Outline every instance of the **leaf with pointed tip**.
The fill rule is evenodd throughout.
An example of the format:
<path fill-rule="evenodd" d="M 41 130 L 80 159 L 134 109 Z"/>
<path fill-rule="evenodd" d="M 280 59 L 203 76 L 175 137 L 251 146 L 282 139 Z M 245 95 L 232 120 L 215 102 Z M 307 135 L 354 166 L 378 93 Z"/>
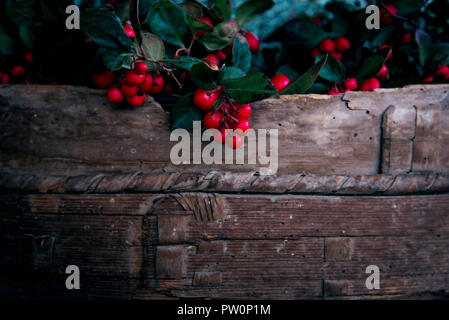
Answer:
<path fill-rule="evenodd" d="M 218 83 L 221 84 L 222 82 L 227 80 L 241 78 L 246 76 L 246 73 L 240 69 L 236 67 L 224 67 L 219 76 Z"/>
<path fill-rule="evenodd" d="M 193 121 L 202 121 L 202 116 L 200 110 L 194 106 L 193 99 L 193 93 L 190 93 L 179 99 L 172 109 L 170 115 L 171 129 L 183 128 L 184 129 L 193 129 Z"/>
<path fill-rule="evenodd" d="M 233 48 L 233 66 L 238 68 L 242 70 L 246 73 L 250 70 L 251 66 L 252 54 L 250 50 L 249 46 L 244 36 L 238 34 L 235 38 Z"/>
<path fill-rule="evenodd" d="M 281 95 L 292 94 L 303 94 L 307 92 L 307 91 L 313 84 L 320 73 L 327 61 L 328 55 L 327 53 L 319 62 L 314 65 L 303 74 L 299 78 L 284 89 L 281 93 Z"/>
<path fill-rule="evenodd" d="M 197 58 L 188 56 L 182 56 L 177 58 L 165 59 L 164 62 L 173 64 L 175 66 L 181 69 L 186 70 L 191 70 L 193 66 L 194 65 L 200 62 L 201 62 L 201 60 Z"/>
<path fill-rule="evenodd" d="M 117 16 L 109 10 L 102 8 L 99 9 L 94 9 L 82 11 L 80 15 L 80 24 L 81 30 L 102 47 L 113 49 L 129 50 L 134 44 L 126 34 Z"/>
<path fill-rule="evenodd" d="M 187 34 L 188 30 L 188 24 L 186 15 L 181 7 L 170 1 L 163 0 L 153 3 L 143 24 L 150 26 L 151 31 L 160 37 L 160 38 L 168 43 L 178 47 L 184 47 L 183 41 Z"/>
<path fill-rule="evenodd" d="M 228 79 L 221 82 L 221 85 L 225 88 L 227 93 L 240 104 L 245 104 L 264 99 L 272 96 L 276 94 L 276 89 L 268 78 L 261 73 L 257 72 L 253 72 L 242 78 Z"/>
<path fill-rule="evenodd" d="M 382 56 L 378 55 L 374 55 L 369 57 L 362 61 L 362 63 L 356 74 L 356 78 L 359 84 L 363 83 L 365 81 L 370 78 L 375 76 L 380 70 L 384 64 L 385 60 Z"/>
<path fill-rule="evenodd" d="M 207 33 L 200 38 L 200 42 L 208 49 L 212 51 L 216 51 L 222 49 L 228 45 L 232 43 L 236 35 L 240 28 L 239 24 L 235 21 L 226 21 L 221 23 L 220 23 L 214 27 L 213 31 Z"/>
<path fill-rule="evenodd" d="M 190 73 L 191 80 L 197 87 L 208 90 L 214 89 L 218 86 L 217 81 L 220 71 L 218 70 L 211 69 L 207 64 L 203 62 L 199 62 L 192 66 Z"/>

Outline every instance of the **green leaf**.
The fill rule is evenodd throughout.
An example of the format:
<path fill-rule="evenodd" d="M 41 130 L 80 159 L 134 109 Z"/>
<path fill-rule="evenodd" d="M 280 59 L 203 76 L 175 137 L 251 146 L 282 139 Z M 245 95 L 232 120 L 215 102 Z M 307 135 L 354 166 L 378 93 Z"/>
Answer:
<path fill-rule="evenodd" d="M 101 9 L 94 9 L 82 11 L 80 15 L 80 26 L 82 31 L 87 34 L 90 38 L 101 46 L 106 48 L 128 50 L 133 46 L 133 43 L 126 34 L 117 16 L 110 11 L 109 10 L 100 8 Z"/>
<path fill-rule="evenodd" d="M 244 36 L 238 34 L 235 38 L 233 48 L 233 66 L 238 68 L 242 70 L 246 73 L 250 70 L 251 66 L 252 53 L 251 52 L 248 44 Z"/>
<path fill-rule="evenodd" d="M 180 3 L 179 6 L 183 9 L 187 16 L 191 16 L 193 18 L 197 19 L 201 18 L 202 14 L 202 7 L 200 4 L 192 2 L 188 2 L 186 3 Z"/>
<path fill-rule="evenodd" d="M 321 83 L 315 82 L 309 89 L 307 92 L 309 93 L 313 93 L 320 94 L 327 93 L 329 90 L 329 86 Z"/>
<path fill-rule="evenodd" d="M 313 84 L 320 73 L 327 61 L 328 55 L 327 53 L 319 62 L 314 65 L 303 74 L 299 78 L 284 89 L 281 93 L 281 95 L 292 94 L 303 94 L 307 92 L 307 91 Z"/>
<path fill-rule="evenodd" d="M 306 20 L 293 20 L 285 25 L 285 31 L 288 36 L 287 41 L 289 43 L 292 45 L 299 45 L 305 46 L 309 48 L 314 48 L 318 46 L 321 41 L 328 37 L 328 34 L 320 27 L 314 23 L 310 21 Z"/>
<path fill-rule="evenodd" d="M 207 64 L 203 62 L 199 62 L 192 66 L 190 73 L 191 79 L 196 86 L 200 88 L 208 90 L 216 88 L 218 86 L 217 81 L 220 71 L 215 70 L 210 68 Z"/>
<path fill-rule="evenodd" d="M 202 121 L 202 116 L 200 110 L 194 106 L 193 101 L 193 93 L 190 93 L 178 100 L 172 109 L 170 115 L 171 129 L 183 128 L 186 129 L 193 129 L 193 121 Z"/>
<path fill-rule="evenodd" d="M 327 62 L 322 69 L 319 75 L 320 77 L 324 79 L 332 82 L 339 81 L 343 80 L 346 72 L 344 67 L 340 61 L 331 56 L 329 56 L 327 60 Z M 317 59 L 321 59 L 318 56 Z"/>
<path fill-rule="evenodd" d="M 35 12 L 33 7 L 35 3 L 35 0 L 20 0 L 12 2 L 10 0 L 6 6 L 6 8 L 8 17 L 16 24 L 19 25 L 23 23 L 28 23 L 33 20 L 35 16 Z"/>
<path fill-rule="evenodd" d="M 228 79 L 221 82 L 221 85 L 226 88 L 226 92 L 240 104 L 245 104 L 264 99 L 272 96 L 276 94 L 276 89 L 268 78 L 261 73 L 257 72 L 253 72 L 242 78 L 232 79 Z"/>
<path fill-rule="evenodd" d="M 19 35 L 22 41 L 26 48 L 31 49 L 33 48 L 33 45 L 35 37 L 33 29 L 31 23 L 22 23 L 19 28 Z"/>
<path fill-rule="evenodd" d="M 197 19 L 190 16 L 187 16 L 188 23 L 190 27 L 191 31 L 196 32 L 210 32 L 214 29 L 209 24 L 205 23 L 202 21 Z"/>
<path fill-rule="evenodd" d="M 380 47 L 381 46 L 385 44 L 391 43 L 390 39 L 397 34 L 398 30 L 398 28 L 397 27 L 392 25 L 393 26 L 387 26 L 383 27 L 380 31 L 373 39 L 370 43 L 370 47 L 371 49 Z"/>
<path fill-rule="evenodd" d="M 193 66 L 194 65 L 200 62 L 201 62 L 201 60 L 197 58 L 188 56 L 182 56 L 177 58 L 165 59 L 164 62 L 166 63 L 170 63 L 177 67 L 181 69 L 187 70 L 191 70 Z"/>
<path fill-rule="evenodd" d="M 222 82 L 227 80 L 241 78 L 246 76 L 246 73 L 242 70 L 236 67 L 224 67 L 219 76 L 218 83 L 221 84 Z"/>
<path fill-rule="evenodd" d="M 142 36 L 142 48 L 147 58 L 149 58 L 152 60 L 156 61 L 160 61 L 164 59 L 165 55 L 165 47 L 163 42 L 157 35 L 150 33 L 143 33 Z"/>
<path fill-rule="evenodd" d="M 136 39 L 139 45 L 142 43 L 142 39 L 140 23 L 139 16 L 139 0 L 131 0 L 130 3 L 130 10 L 129 14 L 131 23 L 134 31 L 136 35 Z"/>
<path fill-rule="evenodd" d="M 0 27 L 0 52 L 5 55 L 8 55 L 13 53 L 13 43 L 11 38 L 7 33 L 5 29 L 1 26 Z"/>
<path fill-rule="evenodd" d="M 362 83 L 366 80 L 370 78 L 375 76 L 380 70 L 384 64 L 385 60 L 382 56 L 378 55 L 374 55 L 369 57 L 364 60 L 363 61 L 357 73 L 356 72 L 356 77 L 357 81 L 361 84 Z"/>
<path fill-rule="evenodd" d="M 338 14 L 336 14 L 332 21 L 332 25 L 331 36 L 334 37 L 338 37 L 347 35 L 348 25 L 347 20 L 340 15 Z"/>
<path fill-rule="evenodd" d="M 287 76 L 291 81 L 295 81 L 299 76 L 299 74 L 293 69 L 289 66 L 285 65 L 281 65 L 276 72 L 276 74 L 283 74 Z"/>
<path fill-rule="evenodd" d="M 248 0 L 242 4 L 237 8 L 236 13 L 236 20 L 242 25 L 246 24 L 261 14 L 265 11 L 271 8 L 275 3 L 271 0 Z"/>
<path fill-rule="evenodd" d="M 240 27 L 236 21 L 225 21 L 215 26 L 212 32 L 207 33 L 201 37 L 200 41 L 208 50 L 215 51 L 222 49 L 231 43 L 232 43 Z"/>
<path fill-rule="evenodd" d="M 214 8 L 213 6 L 212 11 L 223 20 L 228 21 L 226 20 L 230 20 L 232 12 L 232 1 L 230 0 L 210 0 L 213 4 L 214 2 Z"/>
<path fill-rule="evenodd" d="M 424 66 L 427 59 L 432 51 L 432 40 L 431 38 L 425 31 L 421 30 L 417 30 L 415 35 L 416 39 L 419 49 L 419 60 L 421 65 Z"/>
<path fill-rule="evenodd" d="M 188 30 L 188 25 L 186 16 L 182 8 L 176 4 L 168 0 L 161 0 L 154 3 L 151 7 L 144 23 L 150 26 L 152 32 L 159 36 L 163 40 L 177 47 L 184 47 L 183 41 L 187 34 Z"/>
<path fill-rule="evenodd" d="M 118 70 L 122 68 L 126 68 L 129 69 L 131 68 L 132 60 L 132 54 L 124 52 L 122 52 L 112 49 L 102 49 L 104 50 L 103 57 L 103 62 L 106 68 L 107 68 L 112 71 Z"/>

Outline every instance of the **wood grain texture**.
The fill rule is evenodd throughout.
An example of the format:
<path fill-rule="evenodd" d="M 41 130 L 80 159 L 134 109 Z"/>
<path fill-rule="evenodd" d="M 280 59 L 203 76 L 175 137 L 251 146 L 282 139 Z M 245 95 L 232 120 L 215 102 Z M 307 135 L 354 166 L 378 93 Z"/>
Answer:
<path fill-rule="evenodd" d="M 275 175 L 261 176 L 256 165 L 172 165 L 169 156 L 173 142 L 169 142 L 168 115 L 152 98 L 140 109 L 119 109 L 106 101 L 104 91 L 71 86 L 0 86 L 0 296 L 17 298 L 140 299 L 216 298 L 279 299 L 447 298 L 449 289 L 449 157 L 448 139 L 449 103 L 448 84 L 381 90 L 371 93 L 352 92 L 336 97 L 313 95 L 285 96 L 255 103 L 252 123 L 255 128 L 279 129 L 279 171 Z M 81 272 L 81 291 L 65 290 L 65 267 L 70 264 L 79 265 Z M 377 265 L 381 271 L 381 290 L 368 290 L 365 285 L 367 265 Z"/>
<path fill-rule="evenodd" d="M 19 296 L 31 297 L 36 294 L 51 297 L 58 291 L 62 297 L 138 299 L 208 298 L 274 299 L 380 298 L 397 298 L 421 295 L 444 296 L 449 287 L 449 252 L 446 247 L 449 240 L 449 195 L 399 196 L 332 196 L 195 194 L 43 195 L 4 195 L 0 197 L 1 209 L 1 245 L 2 267 L 10 269 L 11 278 L 2 280 L 4 291 Z M 84 270 L 85 280 L 83 290 L 77 293 L 64 291 L 60 281 L 64 281 L 64 266 L 74 263 Z M 377 265 L 381 271 L 381 290 L 370 291 L 365 286 L 367 265 Z M 213 197 L 221 205 L 208 207 L 213 211 L 209 219 L 199 219 L 198 211 L 205 210 L 192 203 Z M 39 274 L 46 275 L 40 283 L 35 277 Z M 18 272 L 31 282 L 21 282 Z M 23 288 L 15 293 L 13 288 Z"/>
<path fill-rule="evenodd" d="M 0 90 L 0 170 L 8 173 L 75 176 L 89 174 L 93 178 L 81 188 L 111 189 L 107 177 L 97 181 L 95 174 L 122 173 L 122 186 L 115 184 L 119 191 L 133 183 L 136 172 L 197 172 L 205 174 L 211 170 L 208 166 L 196 165 L 173 166 L 169 158 L 170 150 L 175 143 L 170 141 L 168 114 L 152 99 L 140 109 L 119 109 L 105 99 L 104 91 L 71 86 L 3 86 Z M 387 162 L 383 173 L 396 173 L 395 165 L 402 169 L 413 155 L 416 170 L 447 172 L 448 150 L 442 147 L 428 159 L 426 164 L 421 163 L 428 150 L 421 147 L 423 141 L 443 144 L 448 139 L 445 125 L 449 111 L 447 105 L 449 85 L 435 86 L 414 86 L 403 89 L 380 90 L 373 93 L 348 93 L 343 96 L 301 95 L 268 99 L 254 104 L 253 127 L 257 129 L 279 129 L 279 165 L 278 174 L 294 174 L 299 173 L 335 175 L 368 175 L 380 173 L 381 161 Z M 410 148 L 410 135 L 406 135 L 383 151 L 384 156 L 390 154 L 388 158 L 382 158 L 382 126 L 387 134 L 400 135 L 402 125 L 417 133 L 413 146 L 418 153 L 412 155 Z M 259 170 L 258 165 L 216 165 L 213 169 L 218 171 L 241 172 L 255 172 Z M 384 112 L 389 108 L 396 110 L 389 119 L 382 124 Z M 81 186 L 73 179 L 69 184 L 75 190 Z M 410 122 L 416 109 L 417 115 L 417 124 Z M 386 134 L 384 138 L 397 141 Z"/>

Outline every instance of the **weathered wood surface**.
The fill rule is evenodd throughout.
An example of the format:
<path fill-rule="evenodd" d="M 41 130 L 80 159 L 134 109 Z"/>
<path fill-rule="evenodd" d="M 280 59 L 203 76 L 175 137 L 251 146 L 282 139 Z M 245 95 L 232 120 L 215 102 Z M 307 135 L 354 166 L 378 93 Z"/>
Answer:
<path fill-rule="evenodd" d="M 22 297 L 65 297 L 94 298 L 109 297 L 131 299 L 195 297 L 202 298 L 269 298 L 286 299 L 309 298 L 397 298 L 420 293 L 442 298 L 449 288 L 449 195 L 379 197 L 264 195 L 234 195 L 191 193 L 176 194 L 68 195 L 3 195 L 0 199 L 2 205 L 0 223 L 2 265 L 14 268 L 7 273 L 10 280 L 3 280 L 3 293 L 12 294 L 5 282 L 20 284 L 23 279 L 34 279 L 34 286 L 29 283 L 19 290 Z M 80 266 L 82 290 L 74 291 L 64 290 L 64 269 L 69 263 Z M 365 286 L 366 275 L 365 270 L 368 265 L 377 265 L 381 271 L 381 290 L 368 290 Z M 215 202 L 204 207 L 205 199 Z"/>
<path fill-rule="evenodd" d="M 449 172 L 449 149 L 444 147 L 449 141 L 449 130 L 447 124 L 449 117 L 449 85 L 433 86 L 413 86 L 403 89 L 380 90 L 374 93 L 351 92 L 343 96 L 303 95 L 268 99 L 255 104 L 252 122 L 254 129 L 279 129 L 279 174 L 359 175 L 394 174 L 412 171 Z M 169 157 L 171 148 L 176 142 L 170 142 L 168 116 L 157 103 L 152 102 L 139 109 L 119 109 L 105 99 L 104 91 L 76 87 L 32 86 L 1 86 L 0 91 L 0 166 L 2 172 L 28 174 L 75 176 L 89 174 L 152 172 L 191 172 L 208 173 L 212 169 L 203 165 L 172 166 Z M 258 172 L 258 165 L 216 165 L 212 170 L 235 172 Z"/>
<path fill-rule="evenodd" d="M 102 298 L 137 299 L 212 298 L 283 299 L 436 298 L 447 297 L 449 289 L 449 148 L 445 148 L 449 140 L 449 85 L 412 87 L 368 93 L 350 93 L 336 97 L 308 95 L 269 99 L 256 104 L 252 123 L 255 128 L 279 129 L 279 170 L 277 175 L 260 176 L 255 165 L 172 165 L 169 158 L 170 148 L 167 114 L 153 101 L 138 109 L 121 110 L 106 101 L 104 91 L 73 87 L 0 86 L 0 297 L 27 298 Z M 81 268 L 81 291 L 70 291 L 65 288 L 65 266 L 76 264 Z M 378 265 L 381 270 L 381 290 L 368 290 L 365 286 L 367 265 Z"/>

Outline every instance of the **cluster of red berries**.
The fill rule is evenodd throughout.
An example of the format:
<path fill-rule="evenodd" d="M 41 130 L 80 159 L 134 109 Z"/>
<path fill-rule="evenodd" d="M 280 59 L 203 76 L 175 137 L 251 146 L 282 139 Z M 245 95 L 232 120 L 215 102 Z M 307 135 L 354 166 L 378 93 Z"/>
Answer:
<path fill-rule="evenodd" d="M 128 71 L 124 77 L 120 82 L 119 86 L 113 86 L 108 89 L 107 96 L 110 102 L 121 103 L 125 98 L 128 104 L 133 107 L 140 107 L 144 102 L 146 97 L 146 93 L 154 94 L 158 94 L 164 89 L 164 78 L 160 75 L 153 75 L 148 72 L 148 68 L 145 62 L 139 61 L 135 63 L 134 69 Z M 106 80 L 100 87 L 109 87 L 115 80 L 115 75 L 111 77 L 112 72 L 106 71 L 105 73 L 98 75 L 94 75 L 95 77 Z"/>
<path fill-rule="evenodd" d="M 152 94 L 158 94 L 163 91 L 165 82 L 163 76 L 159 74 L 153 75 L 148 72 L 148 67 L 144 61 L 138 61 L 135 64 L 133 69 L 128 71 L 120 81 L 118 86 L 112 85 L 117 82 L 117 75 L 110 71 L 105 71 L 101 73 L 94 74 L 92 77 L 92 82 L 97 86 L 104 89 L 109 88 L 107 94 L 109 101 L 116 103 L 120 103 L 126 99 L 128 104 L 133 107 L 139 107 L 144 103 L 147 93 Z M 132 27 L 128 24 L 123 26 L 126 34 L 131 38 L 135 38 L 135 33 Z M 168 88 L 168 82 L 166 88 L 166 91 Z"/>
<path fill-rule="evenodd" d="M 9 73 L 7 72 L 0 72 L 0 83 L 2 84 L 6 84 L 10 83 L 12 79 L 17 80 L 22 82 L 18 82 L 21 84 L 27 84 L 27 82 L 26 81 L 21 81 L 24 78 L 21 78 L 25 75 L 26 71 L 24 66 L 22 65 L 15 65 L 10 69 Z M 30 52 L 26 52 L 24 55 L 24 62 L 29 64 L 33 62 L 34 60 L 33 54 Z"/>
<path fill-rule="evenodd" d="M 351 43 L 347 38 L 343 37 L 338 37 L 333 40 L 329 38 L 322 40 L 318 47 L 313 49 L 311 55 L 314 59 L 321 54 L 328 53 L 336 59 L 340 61 L 342 58 L 343 54 L 351 48 Z"/>
<path fill-rule="evenodd" d="M 245 135 L 250 128 L 249 118 L 252 112 L 252 108 L 249 104 L 241 105 L 230 100 L 223 91 L 221 87 L 216 88 L 211 90 L 197 89 L 193 96 L 193 101 L 196 107 L 205 112 L 203 119 L 203 124 L 206 129 L 215 129 L 220 131 L 214 137 L 215 142 L 223 144 L 226 143 L 234 149 L 240 148 L 242 145 L 242 135 Z M 214 109 L 214 107 L 217 103 L 218 100 L 219 102 L 218 108 Z M 230 134 L 230 130 L 235 130 L 235 134 Z"/>
<path fill-rule="evenodd" d="M 368 79 L 359 85 L 356 78 L 348 78 L 343 82 L 343 86 L 339 83 L 335 83 L 331 89 L 328 92 L 329 95 L 338 95 L 338 94 L 350 91 L 356 91 L 357 89 L 360 91 L 373 91 L 376 89 L 381 88 L 380 80 L 383 81 L 387 79 L 389 72 L 388 67 L 384 64 L 376 75 L 375 77 Z M 378 48 L 379 53 L 383 51 L 388 50 L 386 61 L 392 57 L 392 52 L 389 45 L 383 45 Z"/>

